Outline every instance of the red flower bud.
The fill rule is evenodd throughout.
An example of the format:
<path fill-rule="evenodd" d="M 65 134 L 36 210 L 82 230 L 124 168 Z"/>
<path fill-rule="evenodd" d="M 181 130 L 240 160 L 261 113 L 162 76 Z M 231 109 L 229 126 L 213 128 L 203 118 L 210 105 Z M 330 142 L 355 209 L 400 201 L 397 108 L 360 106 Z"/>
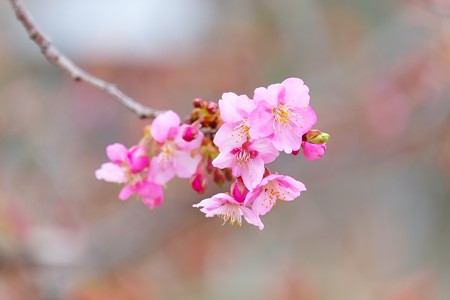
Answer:
<path fill-rule="evenodd" d="M 216 184 L 221 187 L 223 186 L 226 180 L 225 176 L 222 170 L 215 168 L 213 172 L 213 179 Z"/>
<path fill-rule="evenodd" d="M 246 187 L 241 177 L 238 177 L 235 182 L 231 185 L 231 193 L 234 199 L 239 202 L 242 203 L 245 199 L 249 191 Z"/>
<path fill-rule="evenodd" d="M 200 170 L 191 177 L 191 185 L 192 187 L 197 193 L 202 194 L 205 192 L 208 186 L 208 179 L 206 175 L 204 174 L 203 170 Z"/>
<path fill-rule="evenodd" d="M 198 137 L 199 131 L 199 129 L 195 126 L 190 126 L 186 127 L 183 133 L 182 137 L 184 141 L 190 142 Z"/>
<path fill-rule="evenodd" d="M 297 150 L 293 150 L 292 152 L 292 155 L 295 156 L 299 154 L 300 150 L 301 149 Z"/>

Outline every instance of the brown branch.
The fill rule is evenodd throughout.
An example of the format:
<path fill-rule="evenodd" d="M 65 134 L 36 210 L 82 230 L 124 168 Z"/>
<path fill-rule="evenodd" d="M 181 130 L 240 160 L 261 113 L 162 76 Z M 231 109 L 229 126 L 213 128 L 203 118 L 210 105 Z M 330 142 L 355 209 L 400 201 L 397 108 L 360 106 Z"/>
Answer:
<path fill-rule="evenodd" d="M 154 118 L 162 112 L 145 106 L 126 95 L 113 84 L 100 79 L 90 74 L 79 67 L 52 44 L 50 40 L 37 26 L 28 10 L 24 6 L 21 0 L 9 0 L 12 6 L 18 19 L 22 24 L 28 33 L 30 38 L 38 45 L 42 53 L 48 61 L 68 74 L 77 82 L 84 82 L 108 94 L 132 112 L 141 118 Z"/>

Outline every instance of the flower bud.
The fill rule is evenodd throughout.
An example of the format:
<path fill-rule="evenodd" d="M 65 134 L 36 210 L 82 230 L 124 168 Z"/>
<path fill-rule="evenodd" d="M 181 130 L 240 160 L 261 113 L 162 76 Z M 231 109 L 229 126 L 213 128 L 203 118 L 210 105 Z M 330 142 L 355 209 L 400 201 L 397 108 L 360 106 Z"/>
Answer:
<path fill-rule="evenodd" d="M 241 203 L 244 202 L 245 199 L 249 191 L 246 187 L 241 177 L 238 177 L 235 182 L 231 185 L 231 193 L 234 199 L 239 202 Z"/>
<path fill-rule="evenodd" d="M 292 152 L 292 155 L 295 156 L 299 154 L 300 150 L 301 149 L 297 150 L 293 150 Z"/>
<path fill-rule="evenodd" d="M 195 98 L 192 103 L 195 108 L 204 108 L 206 105 L 206 101 L 201 98 Z"/>
<path fill-rule="evenodd" d="M 212 159 L 210 158 L 208 158 L 206 165 L 206 170 L 208 174 L 211 174 L 215 169 L 215 168 L 212 164 Z"/>
<path fill-rule="evenodd" d="M 226 180 L 231 182 L 232 181 L 233 181 L 235 177 L 232 174 L 232 170 L 229 168 L 224 169 L 223 171 L 225 175 Z"/>
<path fill-rule="evenodd" d="M 202 194 L 205 192 L 208 186 L 208 179 L 206 175 L 204 174 L 203 170 L 199 170 L 201 171 L 197 171 L 191 178 L 191 185 L 192 187 L 197 193 Z"/>
<path fill-rule="evenodd" d="M 319 130 L 311 130 L 305 134 L 306 142 L 308 142 L 312 144 L 323 144 L 327 142 L 330 138 L 330 135 Z"/>
<path fill-rule="evenodd" d="M 199 129 L 195 126 L 190 126 L 186 127 L 183 133 L 182 137 L 186 142 L 190 142 L 198 137 L 199 133 Z"/>
<path fill-rule="evenodd" d="M 216 184 L 220 187 L 222 187 L 224 184 L 226 180 L 225 176 L 222 170 L 215 168 L 213 172 L 213 179 Z"/>
<path fill-rule="evenodd" d="M 219 108 L 218 104 L 214 102 L 208 102 L 208 103 L 206 107 L 207 111 L 211 114 L 213 114 L 217 113 L 217 112 Z"/>

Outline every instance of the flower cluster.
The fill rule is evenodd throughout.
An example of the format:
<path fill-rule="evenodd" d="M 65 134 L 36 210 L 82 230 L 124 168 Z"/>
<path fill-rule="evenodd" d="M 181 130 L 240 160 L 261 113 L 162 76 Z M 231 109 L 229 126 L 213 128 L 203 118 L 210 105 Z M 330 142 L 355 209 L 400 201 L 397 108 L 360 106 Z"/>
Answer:
<path fill-rule="evenodd" d="M 324 154 L 329 135 L 318 130 L 313 130 L 312 126 L 317 122 L 316 114 L 309 104 L 310 99 L 308 87 L 299 78 L 289 78 L 279 84 L 273 84 L 266 88 L 257 88 L 252 99 L 245 95 L 237 95 L 233 93 L 224 93 L 218 103 L 208 102 L 198 98 L 193 101 L 194 109 L 186 125 L 182 124 L 178 115 L 171 111 L 159 115 L 145 131 L 144 137 L 137 146 L 128 149 L 120 144 L 114 144 L 107 147 L 107 154 L 111 162 L 103 164 L 96 172 L 96 177 L 106 181 L 124 184 L 119 196 L 122 201 L 136 193 L 148 207 L 154 208 L 162 204 L 163 196 L 163 186 L 174 177 L 189 178 L 193 189 L 200 194 L 205 192 L 208 185 L 208 173 L 212 177 L 214 182 L 221 186 L 227 181 L 234 181 L 229 193 L 220 193 L 193 205 L 199 208 L 207 217 L 218 216 L 227 221 L 241 225 L 243 217 L 250 224 L 263 228 L 260 217 L 270 211 L 277 201 L 292 201 L 306 190 L 304 184 L 288 176 L 270 172 L 266 165 L 276 159 L 281 152 L 296 155 L 302 150 L 306 159 L 315 160 L 321 158 Z"/>

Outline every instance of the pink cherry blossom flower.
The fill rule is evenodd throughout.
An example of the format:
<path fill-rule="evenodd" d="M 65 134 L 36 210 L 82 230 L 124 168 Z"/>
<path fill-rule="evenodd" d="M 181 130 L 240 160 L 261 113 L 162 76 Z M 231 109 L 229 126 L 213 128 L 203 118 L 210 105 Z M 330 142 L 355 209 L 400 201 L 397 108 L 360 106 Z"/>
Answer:
<path fill-rule="evenodd" d="M 268 139 L 258 139 L 243 143 L 242 146 L 221 152 L 212 162 L 213 166 L 223 169 L 224 168 L 231 168 L 233 176 L 237 177 L 241 176 L 246 187 L 251 190 L 257 186 L 263 177 L 265 168 L 263 164 L 269 163 L 275 160 L 279 153 Z"/>
<path fill-rule="evenodd" d="M 158 207 L 162 204 L 163 200 L 163 187 L 150 181 L 147 179 L 143 179 L 130 184 L 123 187 L 119 195 L 119 199 L 124 201 L 128 199 L 131 195 L 137 194 L 142 200 L 145 205 L 151 209 Z"/>
<path fill-rule="evenodd" d="M 261 183 L 251 192 L 248 195 L 246 202 L 252 205 L 252 211 L 259 215 L 264 215 L 272 209 L 277 200 L 286 201 L 291 201 L 298 197 L 302 191 L 306 190 L 304 184 L 288 176 L 276 174 L 270 174 L 262 179 Z"/>
<path fill-rule="evenodd" d="M 223 149 L 239 147 L 249 139 L 249 133 L 248 118 L 250 114 L 256 107 L 253 101 L 249 99 L 246 95 L 239 96 L 233 93 L 224 93 L 221 100 L 219 100 L 219 105 L 221 117 L 224 123 L 219 129 L 214 138 L 214 142 L 221 150 Z"/>
<path fill-rule="evenodd" d="M 220 193 L 215 195 L 210 198 L 203 200 L 197 204 L 194 204 L 193 207 L 201 208 L 200 211 L 205 213 L 206 217 L 211 217 L 218 216 L 222 218 L 224 222 L 224 224 L 229 221 L 232 224 L 236 224 L 240 226 L 242 223 L 242 215 L 249 224 L 257 226 L 261 231 L 264 227 L 264 226 L 259 217 L 259 216 L 246 206 L 246 202 L 237 200 L 227 193 Z"/>
<path fill-rule="evenodd" d="M 111 162 L 102 164 L 101 168 L 95 172 L 96 178 L 100 180 L 104 180 L 109 182 L 124 183 L 129 181 L 133 175 L 141 172 L 149 166 L 149 160 L 148 156 L 143 148 L 139 146 L 135 146 L 129 149 L 121 144 L 117 143 L 107 146 L 106 151 L 107 155 Z"/>
<path fill-rule="evenodd" d="M 200 146 L 204 137 L 201 130 L 193 140 L 187 142 L 183 137 L 184 133 L 189 125 L 184 124 L 180 126 L 180 119 L 178 115 L 171 111 L 167 111 L 156 118 L 153 122 L 151 128 L 151 136 L 158 142 L 159 150 L 159 154 L 153 157 L 151 162 L 152 166 L 149 176 L 152 181 L 158 184 L 164 184 L 171 180 L 175 175 L 181 178 L 189 178 L 194 174 L 201 159 L 201 154 L 192 155 L 192 151 Z"/>
<path fill-rule="evenodd" d="M 324 156 L 325 151 L 327 146 L 326 147 L 326 143 L 322 144 L 315 144 L 307 142 L 302 142 L 303 154 L 307 159 L 311 160 L 315 160 L 319 159 Z"/>
<path fill-rule="evenodd" d="M 312 125 L 316 123 L 317 117 L 314 111 L 309 105 L 310 96 L 308 87 L 299 78 L 288 78 L 280 84 L 274 84 L 266 88 L 261 87 L 256 89 L 254 95 L 254 100 L 257 107 L 250 115 L 249 120 L 249 124 L 250 128 L 249 133 L 252 138 L 269 137 L 276 149 L 280 151 L 284 151 L 288 154 L 295 150 L 299 150 L 301 145 L 302 135 L 311 129 Z"/>

